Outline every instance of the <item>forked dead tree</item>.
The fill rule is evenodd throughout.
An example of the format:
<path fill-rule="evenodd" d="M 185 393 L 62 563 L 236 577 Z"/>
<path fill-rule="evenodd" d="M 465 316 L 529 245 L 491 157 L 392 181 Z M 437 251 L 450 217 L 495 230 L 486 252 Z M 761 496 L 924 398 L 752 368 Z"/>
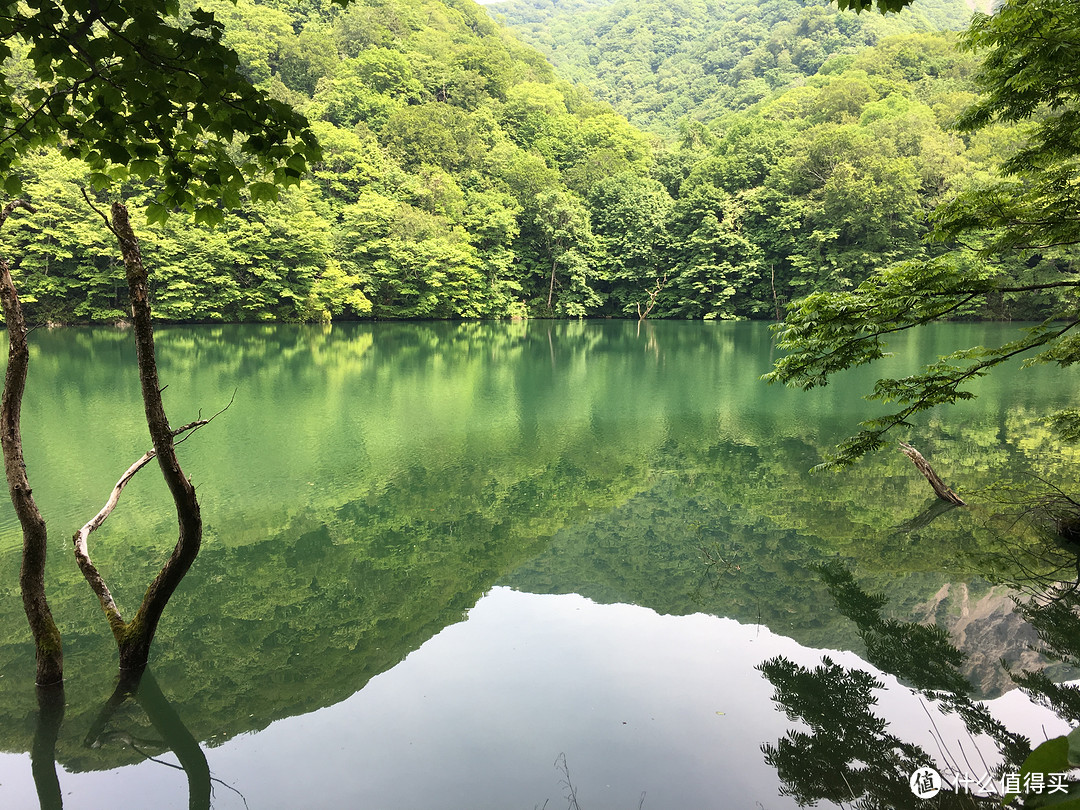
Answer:
<path fill-rule="evenodd" d="M 74 535 L 75 554 L 79 567 L 100 601 L 118 645 L 121 670 L 141 670 L 147 663 L 151 644 L 166 605 L 198 554 L 202 537 L 202 521 L 194 487 L 181 469 L 175 450 L 175 440 L 178 435 L 206 424 L 210 420 L 200 420 L 173 431 L 164 410 L 157 370 L 147 272 L 144 266 L 138 241 L 131 226 L 128 211 L 122 203 L 116 202 L 111 206 L 112 220 L 102 214 L 107 226 L 118 239 L 127 277 L 144 408 L 153 447 L 121 477 L 104 508 Z M 152 459 L 156 459 L 175 503 L 180 533 L 173 552 L 147 590 L 140 606 L 130 621 L 125 621 L 105 581 L 89 557 L 88 537 L 112 512 L 124 487 L 133 475 Z"/>
<path fill-rule="evenodd" d="M 655 306 L 659 295 L 663 290 L 668 280 L 668 275 L 666 272 L 662 279 L 657 278 L 654 288 L 646 291 L 649 300 L 644 310 L 642 310 L 642 306 L 640 302 L 637 303 L 637 310 L 639 318 L 639 323 L 647 318 L 650 313 Z"/>

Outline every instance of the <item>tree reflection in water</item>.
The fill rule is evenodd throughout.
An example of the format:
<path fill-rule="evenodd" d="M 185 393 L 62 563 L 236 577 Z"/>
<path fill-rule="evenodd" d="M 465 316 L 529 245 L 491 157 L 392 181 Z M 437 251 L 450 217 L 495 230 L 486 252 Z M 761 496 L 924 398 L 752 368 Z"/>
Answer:
<path fill-rule="evenodd" d="M 31 768 L 41 810 L 60 810 L 63 805 L 61 789 L 56 769 L 55 753 L 57 740 L 65 711 L 65 696 L 63 683 L 37 687 L 38 715 L 31 753 Z"/>
<path fill-rule="evenodd" d="M 183 769 L 187 779 L 190 810 L 210 810 L 214 779 L 211 775 L 205 754 L 148 670 L 131 672 L 122 671 L 115 689 L 99 712 L 85 738 L 84 745 L 91 749 L 116 744 L 128 747 L 146 759 L 167 767 Z M 64 806 L 55 761 L 56 744 L 64 715 L 64 691 L 61 687 L 38 688 L 39 711 L 32 754 L 33 776 L 42 810 L 58 810 Z M 158 736 L 149 738 L 143 729 L 137 729 L 140 719 L 125 711 L 133 700 Z M 171 749 L 180 764 L 175 765 L 148 753 Z"/>
<path fill-rule="evenodd" d="M 1062 760 L 1045 767 L 1037 762 L 1042 745 L 1033 756 L 1029 740 L 1010 731 L 979 702 L 971 699 L 972 686 L 960 672 L 964 657 L 939 627 L 883 618 L 884 597 L 863 592 L 848 569 L 836 561 L 818 566 L 818 571 L 842 614 L 855 623 L 866 650 L 865 661 L 895 677 L 939 707 L 943 713 L 956 713 L 973 736 L 986 735 L 997 748 L 996 764 L 988 765 L 977 752 L 970 757 L 962 742 L 952 747 L 937 734 L 938 760 L 922 748 L 888 733 L 888 721 L 872 712 L 877 700 L 873 692 L 885 685 L 867 672 L 840 667 L 827 657 L 812 671 L 780 656 L 764 662 L 758 668 L 775 687 L 774 700 L 792 720 L 807 724 L 809 731 L 792 730 L 775 744 L 761 746 L 767 762 L 776 768 L 783 784 L 781 792 L 805 806 L 824 800 L 868 810 L 928 806 L 914 794 L 908 778 L 920 767 L 932 766 L 944 776 L 942 789 L 931 806 L 946 808 L 1001 807 L 1009 797 L 1018 807 L 1013 791 L 1003 789 L 1005 775 L 1024 776 L 1031 770 L 1060 778 L 1038 781 L 1019 800 L 1024 807 L 1050 806 L 1052 797 L 1073 803 L 1080 784 L 1062 775 L 1073 767 Z M 1080 665 L 1080 597 L 1076 583 L 1049 589 L 1041 581 L 1039 597 L 1017 598 L 1017 608 L 1038 632 L 1044 656 L 1070 666 Z M 1015 683 L 1037 703 L 1053 708 L 1065 721 L 1080 722 L 1080 688 L 1054 682 L 1042 671 L 1008 672 Z M 1057 796 L 1047 794 L 1053 784 Z"/>

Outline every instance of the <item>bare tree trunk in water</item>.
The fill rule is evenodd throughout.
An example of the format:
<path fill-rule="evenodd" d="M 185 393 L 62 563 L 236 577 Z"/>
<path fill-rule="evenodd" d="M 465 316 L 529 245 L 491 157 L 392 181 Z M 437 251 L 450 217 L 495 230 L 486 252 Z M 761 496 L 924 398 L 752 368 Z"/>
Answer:
<path fill-rule="evenodd" d="M 928 481 L 937 496 L 942 500 L 958 506 L 967 505 L 955 492 L 944 483 L 917 449 L 911 445 L 900 441 L 901 450 L 915 465 Z"/>
<path fill-rule="evenodd" d="M 179 535 L 172 554 L 146 592 L 140 607 L 119 641 L 120 669 L 140 669 L 146 665 L 150 648 L 158 623 L 168 601 L 196 558 L 201 546 L 202 522 L 194 487 L 182 471 L 175 453 L 174 436 L 164 410 L 157 370 L 147 272 L 144 267 L 138 242 L 131 226 L 128 211 L 122 203 L 114 202 L 112 206 L 113 223 L 124 260 L 128 283 L 145 415 L 153 446 L 161 471 L 174 500 L 179 524 Z"/>
<path fill-rule="evenodd" d="M 23 553 L 20 574 L 20 585 L 24 607 L 35 643 L 36 653 L 36 680 L 39 685 L 52 685 L 63 682 L 63 658 L 61 637 L 46 600 L 44 578 L 47 549 L 46 525 L 33 497 L 26 470 L 21 439 L 21 407 L 29 364 L 28 330 L 7 261 L 0 259 L 0 298 L 9 335 L 9 356 L 0 408 L 0 441 L 10 496 L 23 532 Z M 6 205 L 0 215 L 0 226 L 16 208 L 34 209 L 22 200 L 14 200 Z"/>
<path fill-rule="evenodd" d="M 180 467 L 175 451 L 174 436 L 197 423 L 175 431 L 170 427 L 164 410 L 157 371 L 147 274 L 126 207 L 117 201 L 112 206 L 112 221 L 109 225 L 118 240 L 126 268 L 144 407 L 153 449 L 130 469 L 117 485 L 109 502 L 99 515 L 75 535 L 76 558 L 84 575 L 102 603 L 118 645 L 121 670 L 142 670 L 147 664 L 150 649 L 159 621 L 170 598 L 196 558 L 201 545 L 202 525 L 200 511 L 193 486 Z M 127 480 L 151 457 L 156 457 L 175 504 L 179 527 L 179 536 L 172 554 L 148 588 L 137 612 L 130 622 L 124 622 L 107 587 L 86 553 L 86 536 L 106 518 Z"/>

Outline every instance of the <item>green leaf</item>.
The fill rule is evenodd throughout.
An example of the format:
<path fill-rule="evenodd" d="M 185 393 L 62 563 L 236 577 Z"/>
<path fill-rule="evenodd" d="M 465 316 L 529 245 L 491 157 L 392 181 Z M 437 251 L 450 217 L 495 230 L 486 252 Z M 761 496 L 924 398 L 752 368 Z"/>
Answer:
<path fill-rule="evenodd" d="M 286 160 L 286 165 L 297 172 L 301 175 L 307 172 L 307 162 L 305 156 L 301 154 L 295 154 Z"/>
<path fill-rule="evenodd" d="M 1069 738 L 1061 736 L 1046 741 L 1033 750 L 1021 766 L 1020 775 L 1021 784 L 1026 783 L 1027 777 L 1033 773 L 1058 773 L 1068 771 L 1072 767 L 1069 762 L 1070 744 Z M 1003 804 L 1007 804 L 1021 794 L 1015 793 L 1010 793 L 1003 799 Z"/>
<path fill-rule="evenodd" d="M 272 183 L 264 182 L 255 182 L 250 185 L 249 190 L 252 202 L 269 201 L 277 201 L 279 196 L 278 187 Z"/>
<path fill-rule="evenodd" d="M 202 206 L 196 210 L 194 217 L 194 221 L 196 225 L 204 223 L 213 226 L 221 225 L 224 221 L 224 215 L 222 211 L 213 206 Z"/>
<path fill-rule="evenodd" d="M 146 215 L 147 223 L 151 225 L 157 223 L 163 224 L 167 221 L 169 214 L 169 210 L 164 206 L 156 203 L 152 203 L 147 206 Z"/>
<path fill-rule="evenodd" d="M 16 175 L 9 175 L 4 182 L 4 189 L 7 194 L 14 196 L 21 194 L 22 190 L 22 179 Z"/>
<path fill-rule="evenodd" d="M 1067 755 L 1068 764 L 1072 767 L 1076 767 L 1080 766 L 1080 727 L 1077 727 L 1067 735 L 1068 746 Z"/>
<path fill-rule="evenodd" d="M 158 173 L 158 163 L 154 160 L 138 159 L 131 161 L 128 165 L 131 174 L 144 181 Z"/>

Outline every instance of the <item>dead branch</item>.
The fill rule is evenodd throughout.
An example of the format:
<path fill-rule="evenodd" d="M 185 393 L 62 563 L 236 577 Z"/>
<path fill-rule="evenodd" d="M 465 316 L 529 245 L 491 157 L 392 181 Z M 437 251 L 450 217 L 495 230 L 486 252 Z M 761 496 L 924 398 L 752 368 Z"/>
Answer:
<path fill-rule="evenodd" d="M 645 291 L 649 298 L 648 304 L 643 312 L 640 301 L 637 304 L 637 310 L 639 318 L 639 323 L 647 318 L 650 313 L 655 306 L 659 295 L 662 291 L 668 280 L 668 275 L 666 272 L 662 279 L 656 279 L 655 287 L 651 290 Z"/>
<path fill-rule="evenodd" d="M 75 533 L 73 540 L 75 557 L 80 569 L 98 598 L 115 634 L 122 636 L 127 627 L 107 585 L 100 573 L 89 557 L 88 544 L 89 535 L 101 526 L 114 510 L 124 489 L 133 477 L 156 456 L 156 452 L 151 448 L 124 472 L 114 487 L 105 505 L 96 515 Z M 235 391 L 227 404 L 207 419 L 198 419 L 172 431 L 173 438 L 187 434 L 175 444 L 181 443 L 229 408 L 235 399 Z"/>
<path fill-rule="evenodd" d="M 109 588 L 91 560 L 88 551 L 88 539 L 90 534 L 101 526 L 114 510 L 124 489 L 134 475 L 156 456 L 155 450 L 149 450 L 125 471 L 114 487 L 104 507 L 89 521 L 75 533 L 73 540 L 75 557 L 80 569 L 97 596 L 115 633 L 124 631 L 125 624 Z M 228 405 L 209 419 L 195 421 L 175 430 L 174 435 L 193 432 L 205 425 L 230 406 Z"/>
<path fill-rule="evenodd" d="M 156 453 L 152 450 L 146 453 L 126 471 L 114 487 L 106 504 L 95 517 L 86 523 L 73 537 L 75 558 L 80 569 L 100 602 L 115 636 L 119 637 L 125 629 L 125 623 L 108 587 L 98 570 L 91 560 L 88 553 L 88 540 L 89 534 L 103 524 L 114 509 L 124 488 L 134 475 L 154 457 Z"/>
<path fill-rule="evenodd" d="M 937 496 L 944 501 L 960 506 L 967 505 L 962 499 L 942 481 L 918 450 L 908 443 L 900 442 L 902 451 L 914 464 L 927 480 Z"/>

